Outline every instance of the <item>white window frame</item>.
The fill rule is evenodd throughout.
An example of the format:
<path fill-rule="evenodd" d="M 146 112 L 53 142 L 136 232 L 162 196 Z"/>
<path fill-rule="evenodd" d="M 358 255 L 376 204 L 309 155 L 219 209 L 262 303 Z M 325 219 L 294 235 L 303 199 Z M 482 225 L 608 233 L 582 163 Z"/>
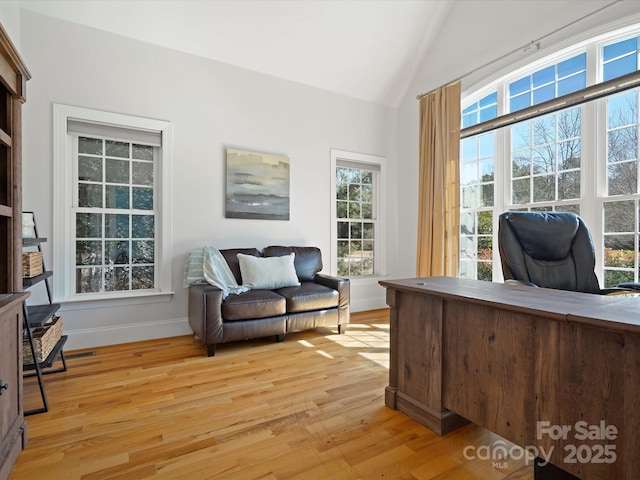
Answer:
<path fill-rule="evenodd" d="M 496 146 L 501 131 L 493 131 L 494 137 L 494 178 L 493 182 L 494 188 L 494 202 L 492 206 L 478 206 L 471 208 L 464 208 L 463 191 L 463 185 L 460 185 L 460 194 L 461 202 L 460 211 L 462 220 L 464 214 L 473 214 L 477 221 L 479 214 L 483 212 L 491 212 L 493 222 L 492 225 L 492 232 L 497 232 L 497 215 L 498 207 L 496 206 L 497 202 L 503 200 L 496 198 L 495 194 L 502 177 L 498 178 L 502 174 L 497 167 L 496 152 Z M 475 257 L 472 261 L 476 272 L 473 279 L 477 278 L 478 261 L 478 249 L 477 240 L 479 236 L 478 231 L 478 222 L 475 222 L 475 231 L 473 235 L 464 235 L 474 237 Z M 463 276 L 463 265 L 465 262 L 470 263 L 469 259 L 463 256 L 462 233 L 460 233 L 461 237 L 460 245 L 459 270 L 459 276 Z M 495 236 L 493 236 L 494 240 L 492 250 L 493 254 L 492 261 L 492 279 L 495 280 L 498 273 L 495 258 Z M 461 172 L 464 164 L 461 154 L 460 164 Z M 478 168 L 478 158 L 472 161 Z M 476 184 L 477 188 L 482 182 Z"/>
<path fill-rule="evenodd" d="M 598 127 L 607 124 L 606 98 L 582 105 L 582 130 L 581 187 L 580 198 L 570 202 L 580 205 L 580 215 L 588 225 L 592 235 L 596 254 L 596 274 L 602 286 L 604 286 L 604 265 L 603 205 L 606 201 L 629 200 L 638 199 L 640 193 L 632 195 L 616 197 L 606 196 L 607 162 L 595 161 L 606 157 L 606 130 Z M 640 36 L 640 23 L 606 33 L 600 34 L 534 61 L 482 86 L 468 95 L 463 93 L 462 110 L 485 96 L 491 90 L 496 89 L 498 93 L 498 117 L 508 111 L 508 87 L 511 82 L 540 69 L 560 62 L 583 52 L 587 53 L 586 66 L 587 87 L 602 81 L 602 47 L 635 36 Z M 513 205 L 511 187 L 510 128 L 496 129 L 495 155 L 494 233 L 493 252 L 493 282 L 503 281 L 497 241 L 498 215 L 511 208 L 521 208 L 521 205 Z M 532 207 L 556 206 L 560 201 L 550 201 L 528 205 Z"/>
<path fill-rule="evenodd" d="M 375 225 L 374 248 L 374 274 L 348 277 L 353 281 L 363 280 L 386 276 L 387 272 L 386 247 L 386 207 L 384 199 L 386 199 L 387 161 L 385 157 L 346 151 L 332 148 L 330 152 L 331 158 L 331 207 L 330 234 L 331 238 L 330 259 L 330 275 L 337 275 L 337 260 L 338 256 L 337 247 L 338 234 L 337 227 L 337 202 L 336 169 L 342 161 L 353 164 L 362 164 L 363 169 L 372 167 L 379 170 L 374 179 L 374 209 Z"/>
<path fill-rule="evenodd" d="M 53 104 L 53 182 L 55 187 L 53 197 L 53 268 L 56 281 L 53 282 L 53 301 L 58 302 L 74 302 L 147 297 L 172 294 L 171 276 L 171 180 L 172 158 L 172 126 L 169 122 L 60 104 Z M 162 146 L 159 150 L 154 177 L 154 195 L 158 214 L 155 221 L 156 288 L 152 290 L 130 290 L 124 291 L 76 294 L 74 286 L 75 266 L 74 248 L 75 240 L 74 208 L 76 173 L 74 154 L 74 136 L 67 133 L 67 124 L 70 119 L 91 123 L 160 133 Z"/>

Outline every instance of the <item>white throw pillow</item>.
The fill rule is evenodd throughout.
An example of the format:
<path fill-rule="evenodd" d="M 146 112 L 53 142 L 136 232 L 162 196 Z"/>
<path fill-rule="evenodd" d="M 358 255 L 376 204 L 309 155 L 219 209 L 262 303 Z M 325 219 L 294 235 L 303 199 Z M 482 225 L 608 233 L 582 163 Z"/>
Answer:
<path fill-rule="evenodd" d="M 253 289 L 275 289 L 285 287 L 300 285 L 294 266 L 295 252 L 288 255 L 276 257 L 257 257 L 238 253 L 237 256 L 243 283 L 243 286 Z"/>

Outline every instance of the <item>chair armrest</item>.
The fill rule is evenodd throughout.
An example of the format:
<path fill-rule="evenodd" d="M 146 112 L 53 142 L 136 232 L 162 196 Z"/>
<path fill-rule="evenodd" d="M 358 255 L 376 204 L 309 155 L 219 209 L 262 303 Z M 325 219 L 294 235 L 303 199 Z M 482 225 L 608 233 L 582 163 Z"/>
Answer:
<path fill-rule="evenodd" d="M 214 344 L 222 342 L 223 334 L 223 321 L 221 312 L 221 308 L 223 299 L 223 291 L 209 284 L 197 284 L 189 287 L 188 308 L 188 317 L 189 323 L 196 336 L 206 345 Z"/>
<path fill-rule="evenodd" d="M 640 283 L 628 282 L 624 282 L 615 287 L 601 289 L 598 293 L 602 295 L 618 295 L 631 294 L 635 295 L 640 294 Z"/>
<path fill-rule="evenodd" d="M 512 279 L 508 279 L 503 282 L 507 285 L 521 286 L 525 286 L 538 288 L 538 286 L 532 282 L 528 282 L 520 280 Z"/>

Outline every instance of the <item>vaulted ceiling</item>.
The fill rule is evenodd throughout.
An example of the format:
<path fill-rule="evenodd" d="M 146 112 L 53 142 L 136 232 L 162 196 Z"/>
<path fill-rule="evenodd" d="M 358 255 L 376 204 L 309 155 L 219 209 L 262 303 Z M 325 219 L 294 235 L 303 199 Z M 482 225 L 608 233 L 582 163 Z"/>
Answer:
<path fill-rule="evenodd" d="M 368 101 L 394 107 L 398 105 L 430 44 L 451 7 L 453 0 L 184 0 L 19 0 L 21 8 L 177 50 Z"/>

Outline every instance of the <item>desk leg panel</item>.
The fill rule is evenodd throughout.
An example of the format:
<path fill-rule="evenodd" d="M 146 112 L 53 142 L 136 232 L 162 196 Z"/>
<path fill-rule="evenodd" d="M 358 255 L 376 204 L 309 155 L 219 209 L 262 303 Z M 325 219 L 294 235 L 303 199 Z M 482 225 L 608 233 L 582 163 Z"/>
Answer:
<path fill-rule="evenodd" d="M 445 409 L 442 402 L 442 310 L 443 302 L 441 298 L 397 291 L 387 292 L 387 302 L 391 306 L 390 319 L 390 329 L 391 357 L 389 379 L 389 385 L 385 391 L 385 404 L 391 408 L 399 410 L 439 434 L 445 434 L 469 421 Z"/>
<path fill-rule="evenodd" d="M 637 412 L 640 399 L 637 374 L 640 337 L 581 325 L 559 322 L 547 322 L 539 328 L 539 357 L 538 396 L 536 420 L 551 428 L 565 428 L 568 432 L 560 438 L 553 439 L 547 427 L 539 434 L 535 444 L 548 450 L 553 449 L 550 462 L 580 478 L 595 478 L 636 479 L 640 468 L 637 439 L 637 432 L 640 428 Z M 603 438 L 604 432 L 613 428 L 618 432 L 615 438 Z M 603 461 L 610 458 L 616 461 Z"/>
<path fill-rule="evenodd" d="M 442 384 L 441 380 L 442 364 L 442 300 L 435 297 L 400 292 L 396 294 L 397 312 L 397 386 L 399 391 L 436 412 L 444 411 L 442 403 Z"/>
<path fill-rule="evenodd" d="M 444 435 L 456 429 L 469 423 L 469 421 L 453 412 L 448 410 L 440 411 L 434 411 L 427 406 L 406 395 L 401 392 L 397 392 L 395 397 L 396 401 L 397 409 L 408 416 L 431 430 L 439 435 Z"/>
<path fill-rule="evenodd" d="M 396 291 L 392 289 L 387 289 L 386 295 L 387 297 L 387 303 L 390 307 L 390 352 L 395 352 L 390 355 L 389 374 L 389 385 L 387 388 L 388 392 L 385 395 L 385 404 L 391 408 L 397 409 L 395 399 L 395 392 L 397 391 L 398 383 L 398 359 L 397 355 L 398 349 L 398 320 L 399 310 L 396 305 Z"/>
<path fill-rule="evenodd" d="M 535 362 L 536 354 L 534 349 L 536 332 L 535 319 L 526 315 L 470 303 L 447 301 L 444 306 L 443 386 L 443 398 L 445 407 L 521 446 L 532 445 L 535 435 Z"/>
<path fill-rule="evenodd" d="M 623 429 L 621 442 L 622 444 L 622 461 L 624 468 L 624 478 L 629 479 L 640 471 L 640 435 L 637 433 L 640 432 L 640 336 L 628 334 L 625 337 L 625 350 L 624 381 L 625 388 L 624 395 Z"/>

